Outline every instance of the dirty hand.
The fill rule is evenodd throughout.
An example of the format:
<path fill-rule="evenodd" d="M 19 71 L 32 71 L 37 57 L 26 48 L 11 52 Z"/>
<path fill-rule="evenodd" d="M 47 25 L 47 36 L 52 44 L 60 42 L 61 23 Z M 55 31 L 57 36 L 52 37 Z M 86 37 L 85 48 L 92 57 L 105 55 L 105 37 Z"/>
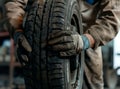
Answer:
<path fill-rule="evenodd" d="M 85 36 L 81 36 L 77 31 L 76 33 L 76 29 L 73 25 L 71 28 L 72 29 L 62 31 L 60 30 L 51 31 L 53 32 L 49 35 L 49 39 L 48 44 L 51 48 L 52 50 L 58 52 L 60 56 L 72 56 L 78 54 L 83 50 L 88 48 L 89 44 L 88 39 L 87 40 L 88 43 L 86 47 L 83 40 L 85 38 L 86 41 L 86 37 Z"/>
<path fill-rule="evenodd" d="M 27 61 L 28 63 L 28 55 L 32 50 L 31 46 L 30 45 L 25 37 L 22 32 L 15 32 L 14 35 L 14 39 L 15 47 L 16 53 L 15 51 L 17 59 L 19 59 L 20 63 L 21 62 L 24 66 Z"/>

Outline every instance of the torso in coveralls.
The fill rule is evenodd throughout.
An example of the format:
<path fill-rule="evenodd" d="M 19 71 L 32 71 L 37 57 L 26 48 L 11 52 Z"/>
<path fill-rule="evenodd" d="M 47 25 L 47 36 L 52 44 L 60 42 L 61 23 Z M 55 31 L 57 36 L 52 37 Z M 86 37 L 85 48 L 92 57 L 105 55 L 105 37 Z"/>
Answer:
<path fill-rule="evenodd" d="M 104 45 L 114 38 L 117 32 L 118 32 L 119 26 L 120 12 L 119 10 L 120 2 L 119 0 L 99 0 L 95 3 L 93 5 L 88 3 L 84 0 L 80 0 L 80 6 L 82 17 L 83 24 L 83 28 L 84 32 L 90 33 L 96 40 L 95 46 L 97 47 L 94 49 L 88 48 L 90 49 L 86 50 L 85 67 L 85 78 L 87 81 L 86 85 L 89 87 L 86 89 L 102 89 L 104 88 L 103 77 L 103 73 L 102 69 L 103 65 L 102 61 L 101 45 Z M 82 88 L 85 89 L 87 88 Z"/>
<path fill-rule="evenodd" d="M 103 89 L 103 80 L 102 65 L 102 58 L 101 51 L 101 47 L 100 47 L 95 50 L 91 49 L 91 48 L 87 50 L 87 52 L 86 56 L 89 56 L 85 58 L 85 74 L 88 81 L 87 85 L 89 82 L 89 88 L 87 89 Z M 92 25 L 94 24 L 96 19 L 99 12 L 99 2 L 96 2 L 96 3 L 92 5 L 88 3 L 84 0 L 81 0 L 80 4 L 81 3 L 80 7 L 81 5 L 80 9 L 81 8 L 82 19 L 83 23 L 83 28 L 84 32 Z"/>

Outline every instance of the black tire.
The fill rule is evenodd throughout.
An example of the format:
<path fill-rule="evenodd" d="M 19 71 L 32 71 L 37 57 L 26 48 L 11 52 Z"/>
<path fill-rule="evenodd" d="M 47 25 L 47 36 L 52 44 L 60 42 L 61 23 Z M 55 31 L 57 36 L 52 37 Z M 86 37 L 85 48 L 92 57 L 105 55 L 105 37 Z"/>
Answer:
<path fill-rule="evenodd" d="M 50 33 L 54 30 L 63 30 L 68 29 L 71 25 L 75 26 L 78 30 L 77 30 L 81 35 L 82 33 L 82 29 L 79 4 L 78 4 L 77 0 L 46 0 L 45 4 L 44 2 L 44 7 L 42 7 L 37 3 L 39 2 L 34 2 L 30 7 L 27 14 L 24 26 L 25 31 L 25 35 L 27 38 L 32 47 L 33 51 L 31 51 L 33 52 L 28 54 L 29 58 L 30 61 L 23 66 L 23 72 L 25 80 L 26 88 L 27 89 L 82 89 L 83 74 L 84 54 L 73 56 L 69 58 L 61 58 L 55 53 L 49 50 L 50 49 L 46 46 L 47 44 L 49 33 Z M 74 76 L 74 81 L 70 79 Z"/>

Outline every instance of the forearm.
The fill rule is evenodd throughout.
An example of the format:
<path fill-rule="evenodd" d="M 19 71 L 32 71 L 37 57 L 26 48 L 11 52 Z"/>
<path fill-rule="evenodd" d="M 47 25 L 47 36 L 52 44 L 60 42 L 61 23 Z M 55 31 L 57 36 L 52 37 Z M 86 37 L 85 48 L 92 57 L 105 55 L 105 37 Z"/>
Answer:
<path fill-rule="evenodd" d="M 27 2 L 29 0 L 13 0 L 13 1 L 6 3 L 5 8 L 6 6 L 7 16 L 8 20 L 11 26 L 15 29 L 22 29 L 23 18 L 24 18 L 25 13 L 24 9 L 26 8 Z"/>
<path fill-rule="evenodd" d="M 120 18 L 120 13 L 119 6 L 120 5 L 116 6 L 116 2 L 118 4 L 120 4 L 115 1 L 117 0 L 106 0 L 106 3 L 105 1 L 103 2 L 102 3 L 101 7 L 102 11 L 99 17 L 96 21 L 96 23 L 89 28 L 86 33 L 91 35 L 94 39 L 95 41 L 94 46 L 95 48 L 101 45 L 104 45 L 110 41 L 115 37 L 118 32 L 120 25 L 119 27 L 120 23 L 119 24 L 120 20 L 119 22 Z M 103 7 L 105 8 L 102 8 Z"/>

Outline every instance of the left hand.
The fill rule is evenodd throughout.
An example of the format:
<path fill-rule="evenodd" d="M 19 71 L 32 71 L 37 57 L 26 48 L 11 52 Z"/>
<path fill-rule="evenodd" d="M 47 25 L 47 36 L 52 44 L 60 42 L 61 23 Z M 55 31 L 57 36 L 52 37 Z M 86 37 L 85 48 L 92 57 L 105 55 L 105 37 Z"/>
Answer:
<path fill-rule="evenodd" d="M 76 28 L 74 27 L 73 27 L 69 30 L 56 30 L 52 31 L 52 32 L 49 37 L 48 45 L 50 46 L 53 51 L 55 51 L 59 52 L 60 56 L 72 56 L 77 54 L 81 52 L 82 49 L 83 51 L 83 42 L 82 38 L 78 32 L 76 32 Z"/>
<path fill-rule="evenodd" d="M 17 59 L 20 61 L 23 66 L 25 66 L 25 65 L 29 60 L 28 56 L 29 54 L 32 50 L 32 49 L 29 43 L 26 38 L 23 34 L 22 32 L 16 32 L 14 35 L 15 48 L 16 52 L 15 51 Z"/>

